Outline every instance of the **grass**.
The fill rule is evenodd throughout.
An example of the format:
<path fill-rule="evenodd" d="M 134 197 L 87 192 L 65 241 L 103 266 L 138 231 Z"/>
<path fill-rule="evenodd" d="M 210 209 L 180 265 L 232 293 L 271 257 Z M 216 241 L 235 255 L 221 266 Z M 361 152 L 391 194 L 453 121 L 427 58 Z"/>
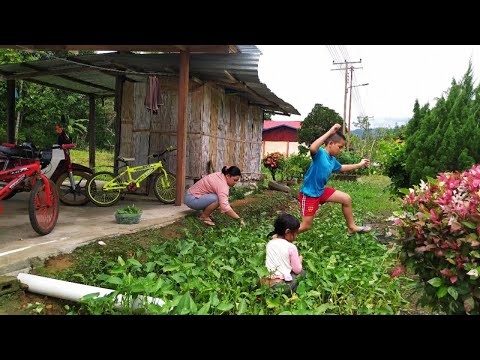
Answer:
<path fill-rule="evenodd" d="M 96 150 L 95 156 L 96 164 L 95 168 L 95 172 L 106 171 L 113 172 L 113 152 L 106 151 L 102 150 Z M 82 150 L 74 149 L 70 151 L 71 157 L 73 162 L 89 167 L 89 152 L 86 150 Z"/>

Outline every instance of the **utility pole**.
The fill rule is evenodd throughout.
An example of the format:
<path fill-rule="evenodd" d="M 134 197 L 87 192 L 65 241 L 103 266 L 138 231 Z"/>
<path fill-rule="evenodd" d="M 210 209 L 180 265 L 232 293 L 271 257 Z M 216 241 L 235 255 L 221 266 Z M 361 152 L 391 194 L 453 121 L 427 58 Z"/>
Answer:
<path fill-rule="evenodd" d="M 352 81 L 350 83 L 350 91 L 349 110 L 348 122 L 347 139 L 347 143 L 346 150 L 349 151 L 350 139 L 350 126 L 351 112 L 352 92 L 352 88 L 355 87 L 366 86 L 370 84 L 368 83 L 366 83 L 358 85 L 353 86 L 352 84 L 353 82 L 353 70 L 354 70 L 353 66 L 350 68 L 351 72 L 351 77 Z"/>
<path fill-rule="evenodd" d="M 350 62 L 346 60 L 342 63 L 336 63 L 334 60 L 332 64 L 337 65 L 345 64 L 345 85 L 344 104 L 344 111 L 343 124 L 342 131 L 345 135 L 346 117 L 346 104 L 348 89 L 348 65 L 350 64 L 361 63 L 361 58 L 360 61 L 354 62 Z M 333 70 L 343 70 L 341 69 L 330 69 Z"/>

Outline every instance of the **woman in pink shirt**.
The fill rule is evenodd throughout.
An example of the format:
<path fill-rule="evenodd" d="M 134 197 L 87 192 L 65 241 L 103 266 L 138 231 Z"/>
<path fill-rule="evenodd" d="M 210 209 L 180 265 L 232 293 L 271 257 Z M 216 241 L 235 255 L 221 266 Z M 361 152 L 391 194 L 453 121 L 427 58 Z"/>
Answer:
<path fill-rule="evenodd" d="M 283 212 L 276 220 L 274 226 L 274 230 L 268 236 L 276 235 L 266 244 L 266 267 L 270 274 L 267 278 L 262 280 L 261 283 L 273 288 L 283 288 L 284 294 L 289 295 L 297 289 L 298 283 L 296 279 L 297 275 L 306 276 L 302 266 L 303 257 L 298 254 L 298 249 L 292 242 L 296 239 L 300 225 L 300 221 L 292 215 Z"/>
<path fill-rule="evenodd" d="M 196 210 L 204 210 L 198 218 L 210 227 L 215 225 L 209 215 L 217 208 L 220 207 L 220 211 L 240 221 L 241 226 L 244 226 L 244 222 L 236 212 L 231 207 L 228 200 L 230 187 L 234 186 L 239 180 L 241 176 L 241 172 L 239 168 L 235 166 L 224 166 L 221 171 L 210 174 L 202 178 L 186 191 L 184 199 L 184 203 L 190 208 Z"/>

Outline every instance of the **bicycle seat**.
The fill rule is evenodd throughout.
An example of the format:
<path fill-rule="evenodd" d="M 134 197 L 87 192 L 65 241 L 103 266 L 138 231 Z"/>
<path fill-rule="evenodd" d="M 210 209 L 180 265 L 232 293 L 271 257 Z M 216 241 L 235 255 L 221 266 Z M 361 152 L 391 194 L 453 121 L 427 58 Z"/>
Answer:
<path fill-rule="evenodd" d="M 136 161 L 135 160 L 135 158 L 127 158 L 123 157 L 119 157 L 116 159 L 125 163 L 130 162 Z"/>

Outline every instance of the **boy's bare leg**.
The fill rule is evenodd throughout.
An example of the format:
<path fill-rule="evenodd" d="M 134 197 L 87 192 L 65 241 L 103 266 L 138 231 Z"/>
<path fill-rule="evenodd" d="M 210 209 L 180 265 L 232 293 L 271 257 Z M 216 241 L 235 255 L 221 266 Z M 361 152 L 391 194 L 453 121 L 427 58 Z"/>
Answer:
<path fill-rule="evenodd" d="M 333 202 L 342 204 L 342 211 L 346 220 L 347 226 L 350 233 L 358 232 L 361 228 L 359 226 L 355 225 L 352 208 L 351 198 L 349 194 L 337 190 L 328 198 L 327 202 Z"/>
<path fill-rule="evenodd" d="M 200 216 L 200 219 L 204 220 L 209 219 L 210 214 L 219 206 L 219 202 L 218 201 L 209 205 L 205 208 Z"/>
<path fill-rule="evenodd" d="M 314 218 L 314 216 L 302 216 L 302 222 L 298 231 L 298 233 L 301 233 L 308 230 L 312 227 Z"/>

